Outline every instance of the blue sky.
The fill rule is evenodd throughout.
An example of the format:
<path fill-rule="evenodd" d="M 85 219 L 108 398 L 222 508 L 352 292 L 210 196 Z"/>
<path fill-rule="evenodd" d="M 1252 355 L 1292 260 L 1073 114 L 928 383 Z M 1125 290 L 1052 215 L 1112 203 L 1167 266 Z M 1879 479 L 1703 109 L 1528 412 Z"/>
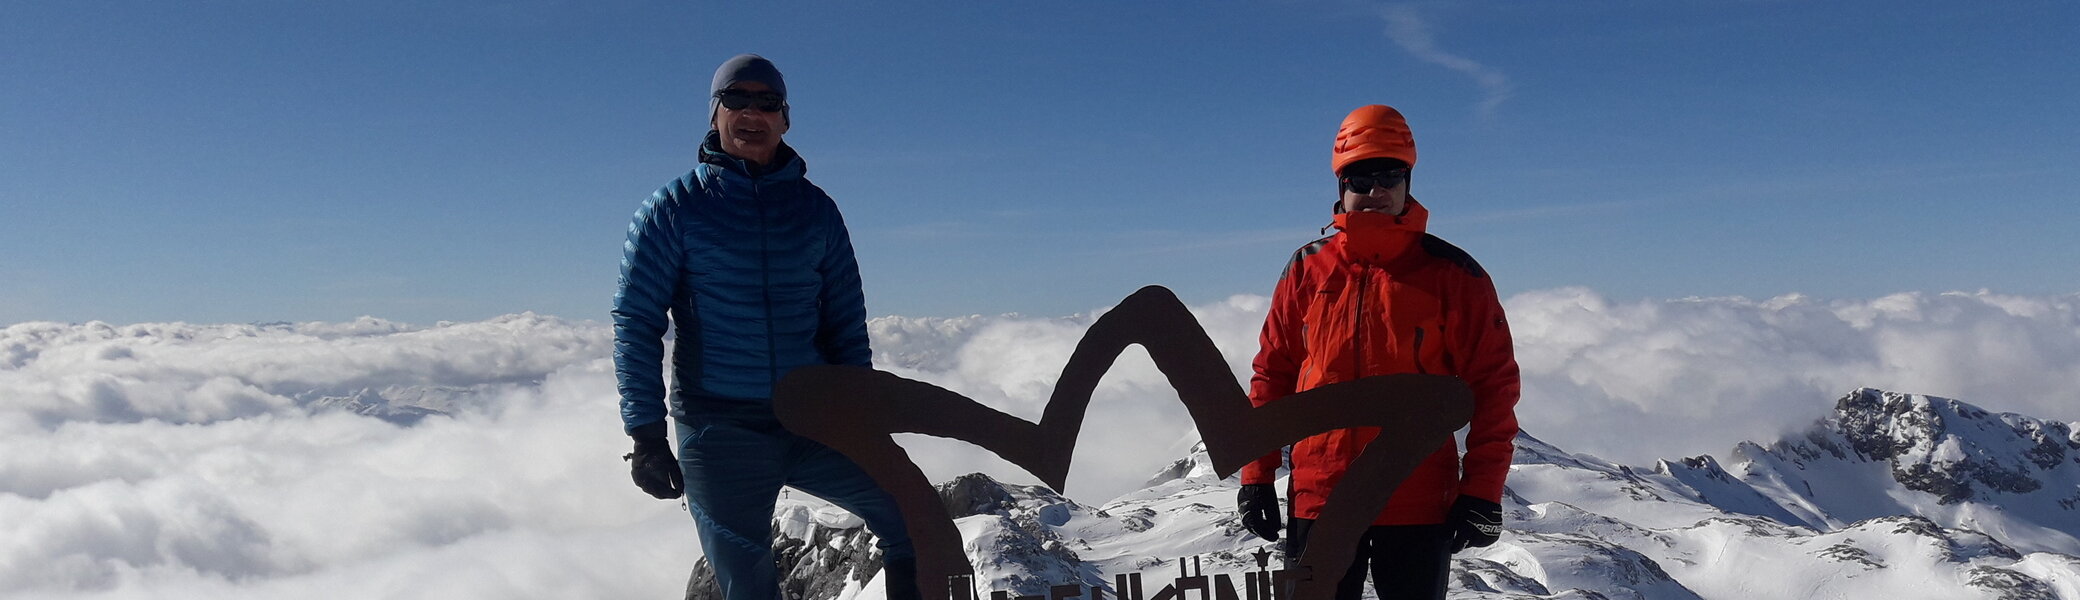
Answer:
<path fill-rule="evenodd" d="M 1316 237 L 1334 195 L 1327 150 L 1341 116 L 1361 104 L 1388 103 L 1408 114 L 1422 153 L 1412 191 L 1433 210 L 1432 231 L 1467 249 L 1493 272 L 1502 293 L 1582 285 L 1617 299 L 1800 293 L 1864 299 L 1900 291 L 1990 290 L 2018 295 L 2079 292 L 2079 185 L 2080 9 L 2054 2 L 1488 2 L 950 3 L 901 10 L 875 4 L 599 2 L 275 2 L 257 1 L 8 3 L 0 12 L 0 315 L 0 320 L 231 322 L 379 317 L 425 324 L 528 311 L 605 321 L 626 221 L 644 196 L 691 167 L 713 67 L 738 51 L 764 53 L 788 76 L 795 127 L 787 136 L 851 222 L 873 315 L 1069 314 L 1109 305 L 1143 284 L 1167 284 L 1193 303 L 1268 290 L 1290 250 Z"/>

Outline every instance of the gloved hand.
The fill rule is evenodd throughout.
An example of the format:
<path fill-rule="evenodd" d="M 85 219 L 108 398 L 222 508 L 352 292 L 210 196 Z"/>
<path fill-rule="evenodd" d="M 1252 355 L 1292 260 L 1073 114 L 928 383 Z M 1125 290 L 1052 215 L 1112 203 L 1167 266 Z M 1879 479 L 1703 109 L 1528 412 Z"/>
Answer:
<path fill-rule="evenodd" d="M 1238 495 L 1238 504 L 1243 526 L 1257 536 L 1270 541 L 1279 540 L 1279 532 L 1282 527 L 1281 511 L 1276 493 L 1272 484 L 1243 484 Z"/>
<path fill-rule="evenodd" d="M 631 463 L 632 477 L 637 486 L 654 497 L 667 500 L 679 498 L 684 491 L 683 476 L 679 463 L 672 452 L 664 421 L 660 421 L 639 427 L 630 435 L 634 442 L 634 450 L 623 458 Z"/>
<path fill-rule="evenodd" d="M 1470 547 L 1486 547 L 1497 541 L 1501 533 L 1502 512 L 1499 504 L 1471 496 L 1460 495 L 1449 511 L 1446 523 L 1451 527 L 1452 533 L 1450 552 L 1455 553 Z"/>

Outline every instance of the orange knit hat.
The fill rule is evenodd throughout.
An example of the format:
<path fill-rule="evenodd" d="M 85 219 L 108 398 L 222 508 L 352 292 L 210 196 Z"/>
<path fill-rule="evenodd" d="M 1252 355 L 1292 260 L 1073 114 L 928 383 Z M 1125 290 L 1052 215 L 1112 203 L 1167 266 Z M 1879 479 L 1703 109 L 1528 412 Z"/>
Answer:
<path fill-rule="evenodd" d="M 1382 105 L 1368 105 L 1356 109 L 1344 119 L 1335 139 L 1331 169 L 1338 174 L 1351 163 L 1372 158 L 1393 158 L 1412 166 L 1416 163 L 1417 153 L 1412 133 L 1403 116 L 1396 109 Z"/>

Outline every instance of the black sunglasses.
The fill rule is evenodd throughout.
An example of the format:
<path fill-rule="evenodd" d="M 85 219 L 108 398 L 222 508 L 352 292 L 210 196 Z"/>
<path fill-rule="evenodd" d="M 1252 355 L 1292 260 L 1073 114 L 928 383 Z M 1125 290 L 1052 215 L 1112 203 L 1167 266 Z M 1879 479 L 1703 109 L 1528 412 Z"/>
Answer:
<path fill-rule="evenodd" d="M 754 92 L 732 89 L 726 89 L 716 93 L 715 97 L 723 107 L 733 110 L 742 110 L 748 107 L 755 107 L 760 111 L 768 113 L 779 112 L 786 106 L 784 97 L 777 93 L 768 91 L 762 92 Z"/>
<path fill-rule="evenodd" d="M 1410 170 L 1405 168 L 1365 173 L 1357 173 L 1345 175 L 1338 179 L 1343 189 L 1355 194 L 1364 195 L 1370 194 L 1375 187 L 1384 188 L 1392 188 L 1407 180 L 1410 174 Z"/>

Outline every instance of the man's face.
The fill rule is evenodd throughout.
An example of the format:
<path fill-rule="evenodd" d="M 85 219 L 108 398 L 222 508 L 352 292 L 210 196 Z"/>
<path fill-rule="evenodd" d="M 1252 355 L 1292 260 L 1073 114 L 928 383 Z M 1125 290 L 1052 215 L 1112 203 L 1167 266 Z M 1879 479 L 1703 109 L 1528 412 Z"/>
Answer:
<path fill-rule="evenodd" d="M 1408 183 L 1406 170 L 1394 171 L 1360 172 L 1355 170 L 1346 173 L 1341 188 L 1342 209 L 1346 212 L 1377 212 L 1390 215 L 1401 215 L 1406 209 Z M 1394 180 L 1392 186 L 1375 185 L 1383 179 Z M 1352 191 L 1354 187 L 1369 188 L 1363 194 Z"/>
<path fill-rule="evenodd" d="M 770 163 L 781 142 L 781 137 L 788 129 L 788 123 L 780 111 L 767 112 L 761 109 L 762 102 L 755 101 L 739 109 L 733 109 L 725 105 L 718 105 L 711 124 L 718 133 L 723 151 L 735 157 L 761 164 Z M 757 96 L 771 92 L 771 88 L 762 82 L 738 82 L 725 89 L 723 93 L 742 92 Z"/>

